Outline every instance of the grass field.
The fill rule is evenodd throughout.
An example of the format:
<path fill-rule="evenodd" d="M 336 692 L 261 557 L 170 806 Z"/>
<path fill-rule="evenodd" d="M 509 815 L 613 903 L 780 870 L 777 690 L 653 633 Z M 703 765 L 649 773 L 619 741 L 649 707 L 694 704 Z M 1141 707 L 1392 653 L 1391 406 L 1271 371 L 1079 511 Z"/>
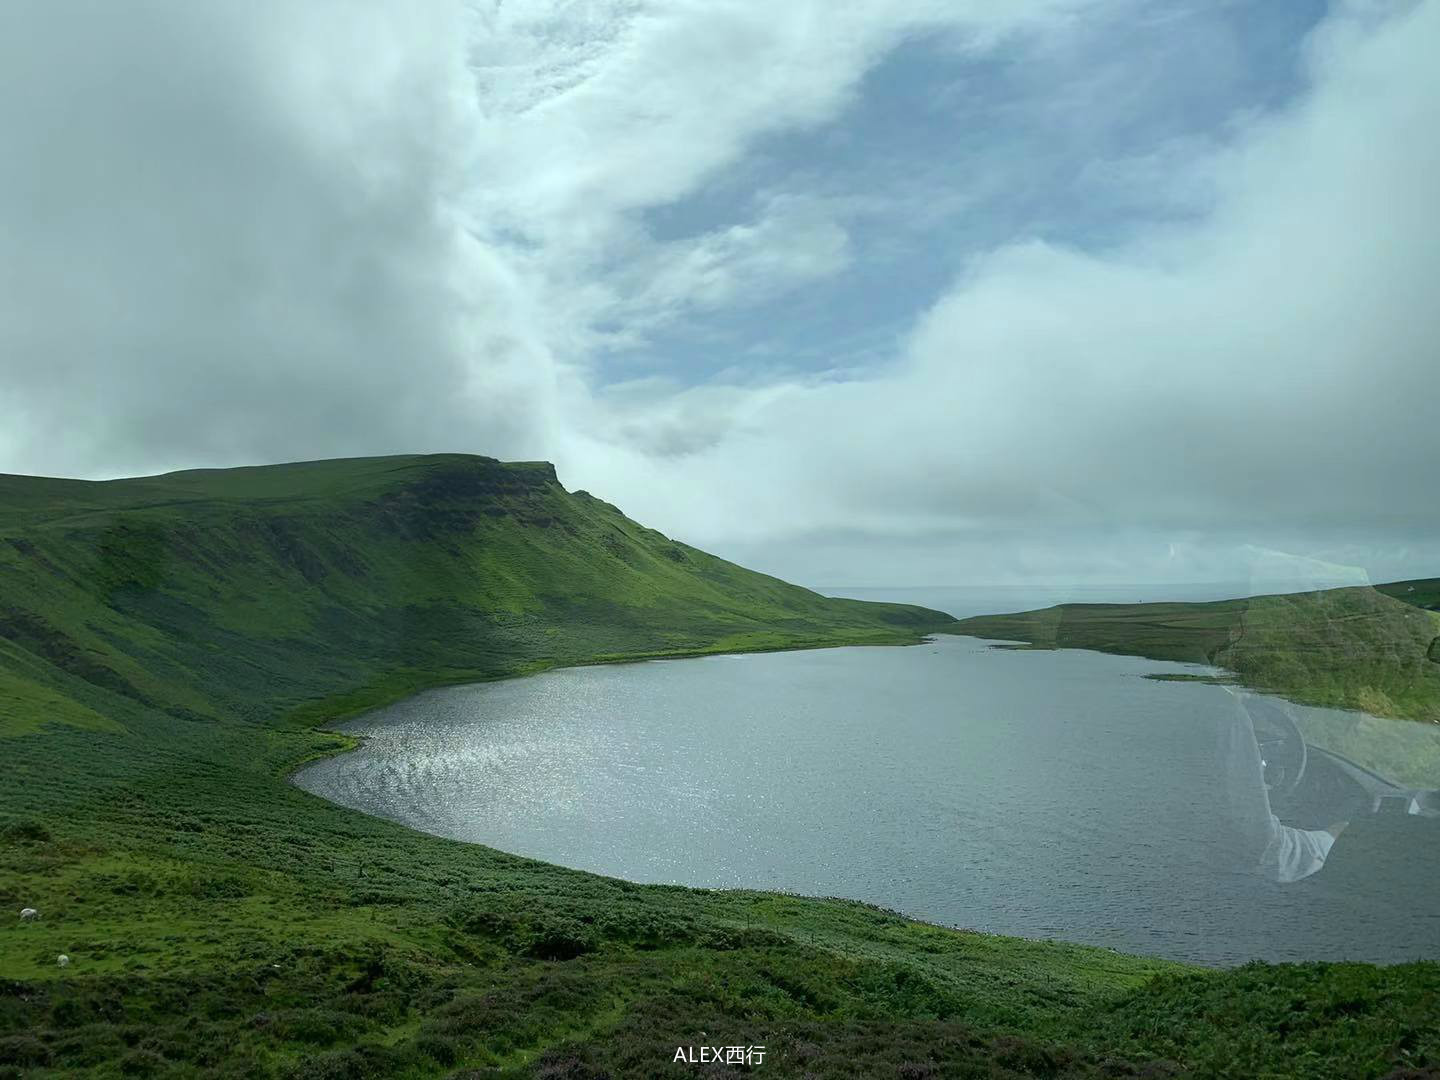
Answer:
<path fill-rule="evenodd" d="M 1440 1065 L 1440 966 L 1309 965 L 1206 971 L 1079 946 L 999 938 L 923 925 L 854 902 L 631 885 L 424 835 L 323 802 L 285 781 L 296 765 L 345 744 L 322 725 L 427 685 L 520 674 L 560 664 L 729 650 L 914 641 L 953 622 L 922 608 L 831 600 L 733 566 L 635 524 L 604 502 L 562 489 L 548 466 L 435 456 L 327 462 L 100 483 L 0 476 L 0 906 L 38 908 L 36 921 L 0 920 L 0 1076 L 586 1077 L 683 1075 L 676 1046 L 765 1045 L 761 1075 L 1046 1077 L 1237 1076 L 1424 1077 Z"/>

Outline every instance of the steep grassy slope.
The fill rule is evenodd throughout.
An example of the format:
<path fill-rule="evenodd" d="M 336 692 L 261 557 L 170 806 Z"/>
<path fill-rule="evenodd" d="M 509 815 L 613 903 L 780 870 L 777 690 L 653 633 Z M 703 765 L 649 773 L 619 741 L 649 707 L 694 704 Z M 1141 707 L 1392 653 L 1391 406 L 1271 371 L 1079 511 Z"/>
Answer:
<path fill-rule="evenodd" d="M 1435 581 L 1397 583 L 1377 588 L 1349 588 L 1201 603 L 1067 604 L 1036 611 L 965 619 L 954 625 L 952 632 L 1026 643 L 1038 648 L 1078 648 L 1219 666 L 1229 669 L 1242 684 L 1308 704 L 1358 709 L 1378 716 L 1440 722 L 1440 614 L 1423 607 L 1436 596 Z"/>
<path fill-rule="evenodd" d="M 640 527 L 600 501 L 562 490 L 548 467 L 448 456 L 328 462 L 96 484 L 0 477 L 0 908 L 38 907 L 38 921 L 0 920 L 0 1076 L 673 1076 L 676 1045 L 766 1044 L 765 1073 L 788 1075 L 1161 1076 L 1174 1074 L 1377 1077 L 1440 1061 L 1440 968 L 1315 966 L 1209 973 L 1098 950 L 950 932 L 848 902 L 634 886 L 411 832 L 322 802 L 284 781 L 296 764 L 343 743 L 314 724 L 421 686 L 615 657 L 854 642 L 906 642 L 949 621 L 923 609 L 828 600 L 732 566 Z"/>
<path fill-rule="evenodd" d="M 349 460 L 251 469 L 181 473 L 144 480 L 91 483 L 0 477 L 0 643 L 0 666 L 12 716 L 32 716 L 36 693 L 80 689 L 82 703 L 99 691 L 191 720 L 242 717 L 273 722 L 297 708 L 305 718 L 332 715 L 337 691 L 351 708 L 438 680 L 486 677 L 587 660 L 761 647 L 910 640 L 949 617 L 915 608 L 831 600 L 724 562 L 641 527 L 601 500 L 562 489 L 548 464 L 505 465 L 480 457 L 436 456 Z"/>

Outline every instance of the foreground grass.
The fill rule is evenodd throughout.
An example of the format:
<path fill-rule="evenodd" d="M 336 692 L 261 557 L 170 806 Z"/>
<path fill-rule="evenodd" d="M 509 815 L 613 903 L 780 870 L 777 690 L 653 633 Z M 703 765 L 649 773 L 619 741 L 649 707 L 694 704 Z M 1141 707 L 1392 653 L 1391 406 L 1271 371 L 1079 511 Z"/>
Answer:
<path fill-rule="evenodd" d="M 424 835 L 334 807 L 288 785 L 266 767 L 208 767 L 174 752 L 128 761 L 116 744 L 91 773 L 55 780 L 47 754 L 75 755 L 88 736 L 76 730 L 52 741 L 15 739 L 27 755 L 15 770 L 0 873 L 5 901 L 42 910 L 36 924 L 9 923 L 0 935 L 0 1069 L 15 1075 L 335 1076 L 673 1076 L 676 1045 L 766 1045 L 774 1075 L 1172 1076 L 1406 1076 L 1401 1067 L 1440 1061 L 1440 966 L 1262 965 L 1216 973 L 1089 948 L 943 930 L 858 904 L 746 892 L 713 892 L 630 885 Z M 62 951 L 74 959 L 62 973 L 53 959 Z"/>
<path fill-rule="evenodd" d="M 1084 947 L 992 937 L 929 926 L 853 902 L 631 885 L 420 834 L 330 805 L 286 783 L 295 765 L 345 744 L 315 725 L 434 683 L 517 674 L 563 663 L 732 649 L 913 641 L 950 620 L 922 609 L 828 600 L 726 564 L 638 526 L 598 500 L 563 492 L 546 468 L 449 457 L 337 462 L 95 485 L 0 477 L 0 906 L 39 908 L 37 922 L 0 921 L 0 1076 L 674 1076 L 677 1045 L 766 1045 L 764 1071 L 779 1076 L 1419 1076 L 1440 1061 L 1440 968 L 1313 965 L 1211 972 Z"/>

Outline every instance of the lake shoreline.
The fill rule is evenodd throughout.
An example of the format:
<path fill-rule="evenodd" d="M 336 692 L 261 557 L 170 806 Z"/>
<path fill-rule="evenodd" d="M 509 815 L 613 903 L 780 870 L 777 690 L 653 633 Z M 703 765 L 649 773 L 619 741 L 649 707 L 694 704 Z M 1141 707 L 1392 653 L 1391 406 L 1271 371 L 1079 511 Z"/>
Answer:
<path fill-rule="evenodd" d="M 1148 866 L 1123 838 L 1132 798 L 1161 810 L 1156 841 L 1181 852 L 1208 843 L 1206 780 L 1197 774 L 1180 793 L 1167 793 L 1162 761 L 1202 759 L 1209 743 L 1187 730 L 1235 700 L 1203 669 L 1079 650 L 1006 652 L 965 636 L 934 635 L 927 648 L 715 653 L 678 664 L 579 665 L 542 672 L 536 678 L 437 688 L 365 718 L 342 734 L 359 741 L 360 761 L 296 775 L 295 786 L 352 810 L 397 822 L 411 829 L 635 884 L 844 897 L 938 926 L 1033 940 L 1060 940 L 1212 967 L 1256 959 L 1376 959 L 1387 945 L 1305 944 L 1308 933 L 1328 934 L 1318 923 L 1267 946 L 1256 923 L 1230 945 L 1187 940 L 1184 910 L 1193 903 L 1293 907 L 1297 894 L 1274 894 L 1260 883 L 1241 889 L 1199 865 Z M 1018 731 L 1006 731 L 980 717 L 967 744 L 985 751 L 960 789 L 930 757 L 947 762 L 957 735 L 947 712 L 925 720 L 926 702 L 950 701 L 966 685 L 999 708 L 1016 693 Z M 874 688 L 906 684 L 928 673 L 951 681 L 890 701 L 920 726 L 886 739 L 920 746 L 914 758 L 867 740 L 888 698 Z M 1012 774 L 1035 745 L 1052 746 L 1098 777 L 1090 787 L 1063 773 Z M 841 802 L 819 813 L 807 768 L 856 793 L 883 825 L 879 833 Z M 910 777 L 894 794 L 876 793 L 852 752 L 827 757 L 827 742 L 879 751 L 887 775 Z M 690 772 L 672 742 L 708 760 L 734 756 L 731 780 L 708 785 L 702 772 Z M 788 735 L 764 716 L 776 691 L 800 714 L 824 717 Z M 1137 880 L 1112 886 L 1124 902 L 1083 883 L 1096 867 L 1129 865 Z M 700 872 L 686 864 L 672 833 L 711 847 L 716 865 Z M 955 800 L 966 826 L 955 836 L 926 808 Z M 901 855 L 915 830 L 937 838 L 929 855 Z M 1052 703 L 1078 694 L 1076 716 L 1054 715 Z M 729 700 L 734 708 L 695 715 L 701 700 Z M 747 659 L 740 682 L 730 666 L 706 664 L 728 656 Z M 1157 707 L 1186 714 L 1157 726 L 1151 715 Z M 1127 762 L 1137 751 L 1159 755 L 1153 767 Z M 895 855 L 873 846 L 890 829 Z M 1009 909 L 1009 896 L 1024 897 L 1029 915 Z M 1135 769 L 1155 772 L 1134 794 Z M 383 775 L 384 802 L 366 794 Z M 481 729 L 463 716 L 483 705 Z M 760 770 L 753 789 L 736 770 Z M 826 854 L 832 845 L 854 849 L 843 858 Z M 804 792 L 787 804 L 776 791 Z M 1401 927 L 1396 950 L 1414 935 Z M 1061 832 L 1030 850 L 1056 824 Z M 771 860 L 750 866 L 759 849 Z M 987 670 L 998 682 L 975 684 Z M 1176 738 L 1191 749 L 1165 749 Z M 924 869 L 937 858 L 943 873 Z"/>

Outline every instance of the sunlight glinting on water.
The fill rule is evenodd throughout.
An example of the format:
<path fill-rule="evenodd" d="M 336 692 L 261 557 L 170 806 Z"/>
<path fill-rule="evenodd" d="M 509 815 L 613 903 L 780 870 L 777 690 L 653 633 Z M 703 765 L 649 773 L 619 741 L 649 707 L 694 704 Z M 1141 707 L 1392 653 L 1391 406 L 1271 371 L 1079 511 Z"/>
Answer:
<path fill-rule="evenodd" d="M 368 738 L 362 749 L 312 766 L 297 781 L 319 795 L 432 832 L 636 881 L 785 890 L 862 899 L 940 923 L 1027 936 L 1050 936 L 1216 964 L 1259 957 L 1400 960 L 1440 953 L 1440 917 L 1434 896 L 1406 880 L 1375 882 L 1379 904 L 1338 873 L 1283 885 L 1256 870 L 1259 854 L 1242 849 L 1230 809 L 1233 767 L 1216 754 L 1216 733 L 1235 721 L 1237 697 L 1224 687 L 1143 679 L 1145 673 L 1199 669 L 1090 653 L 997 651 L 974 639 L 942 638 L 918 647 L 828 650 L 578 668 L 525 679 L 432 691 L 351 724 Z M 1407 738 L 1440 738 L 1416 725 L 1399 725 Z M 1296 709 L 1321 726 L 1333 713 Z"/>

